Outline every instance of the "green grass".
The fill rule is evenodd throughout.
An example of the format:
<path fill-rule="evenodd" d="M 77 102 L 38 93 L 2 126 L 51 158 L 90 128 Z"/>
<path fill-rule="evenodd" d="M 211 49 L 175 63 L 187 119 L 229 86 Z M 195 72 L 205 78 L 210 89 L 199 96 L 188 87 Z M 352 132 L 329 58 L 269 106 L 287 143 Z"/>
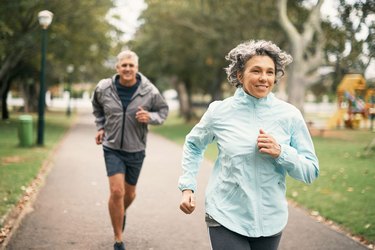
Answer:
<path fill-rule="evenodd" d="M 34 145 L 31 147 L 19 147 L 18 130 L 19 122 L 17 119 L 20 114 L 12 114 L 12 118 L 7 121 L 0 121 L 0 190 L 0 223 L 6 214 L 19 200 L 22 196 L 26 188 L 37 176 L 44 162 L 61 139 L 74 120 L 74 116 L 67 118 L 64 112 L 47 112 L 45 116 L 44 147 L 39 147 Z M 33 114 L 33 142 L 36 142 L 37 130 L 36 122 L 38 118 Z"/>
<path fill-rule="evenodd" d="M 320 163 L 320 177 L 311 185 L 305 185 L 289 178 L 288 183 L 288 191 L 287 195 L 300 204 L 308 209 L 316 211 L 322 216 L 339 224 L 354 234 L 364 236 L 367 240 L 375 242 L 375 212 L 374 208 L 375 202 L 375 155 L 363 156 L 364 148 L 375 135 L 374 133 L 363 131 L 342 131 L 342 133 L 348 133 L 353 136 L 345 139 L 333 138 L 314 138 L 316 150 Z"/>
<path fill-rule="evenodd" d="M 338 130 L 336 131 L 326 131 L 322 137 L 315 136 L 313 138 L 316 151 L 320 164 L 320 176 L 313 184 L 309 185 L 300 182 L 288 177 L 287 182 L 288 191 L 287 196 L 302 206 L 342 226 L 353 234 L 362 236 L 371 242 L 375 241 L 375 154 L 373 150 L 370 155 L 364 156 L 364 149 L 370 142 L 375 137 L 375 133 L 368 131 L 360 130 L 356 131 L 350 130 Z M 152 127 L 152 131 L 164 136 L 178 143 L 182 144 L 186 135 L 196 123 L 185 123 L 175 115 L 171 114 L 163 126 Z M 214 161 L 217 155 L 216 145 L 210 144 L 204 156 L 213 161 Z"/>
<path fill-rule="evenodd" d="M 182 118 L 177 116 L 175 113 L 170 114 L 165 122 L 162 126 L 150 126 L 151 130 L 152 131 L 169 139 L 170 140 L 182 145 L 184 143 L 185 137 L 190 131 L 197 121 L 188 123 L 183 120 Z M 217 151 L 216 144 L 209 144 L 204 156 L 213 161 L 214 161 L 217 155 Z"/>

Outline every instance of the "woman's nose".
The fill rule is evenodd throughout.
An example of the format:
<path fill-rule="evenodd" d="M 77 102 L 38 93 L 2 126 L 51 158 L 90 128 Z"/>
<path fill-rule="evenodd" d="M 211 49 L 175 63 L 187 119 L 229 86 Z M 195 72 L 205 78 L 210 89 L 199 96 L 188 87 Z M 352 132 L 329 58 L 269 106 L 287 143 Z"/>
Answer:
<path fill-rule="evenodd" d="M 267 80 L 267 76 L 266 73 L 261 73 L 261 74 L 259 78 L 260 81 L 266 81 Z"/>

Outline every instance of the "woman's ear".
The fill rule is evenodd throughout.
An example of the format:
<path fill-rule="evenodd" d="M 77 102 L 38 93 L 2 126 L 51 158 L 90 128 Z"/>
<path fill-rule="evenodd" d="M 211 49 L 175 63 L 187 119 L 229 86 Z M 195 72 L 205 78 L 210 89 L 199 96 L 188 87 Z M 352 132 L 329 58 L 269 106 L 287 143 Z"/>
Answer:
<path fill-rule="evenodd" d="M 243 77 L 242 72 L 238 71 L 237 72 L 237 78 L 242 85 L 242 81 Z"/>

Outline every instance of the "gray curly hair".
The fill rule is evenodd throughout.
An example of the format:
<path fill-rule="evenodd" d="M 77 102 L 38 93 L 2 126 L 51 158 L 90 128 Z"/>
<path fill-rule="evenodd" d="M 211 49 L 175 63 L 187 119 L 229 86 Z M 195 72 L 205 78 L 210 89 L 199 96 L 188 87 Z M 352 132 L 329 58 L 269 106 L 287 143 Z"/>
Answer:
<path fill-rule="evenodd" d="M 245 69 L 245 65 L 248 60 L 254 56 L 259 55 L 265 55 L 270 57 L 275 63 L 276 81 L 275 83 L 277 83 L 285 73 L 284 71 L 286 66 L 291 63 L 293 59 L 292 56 L 283 51 L 276 45 L 270 41 L 260 40 L 250 40 L 240 44 L 229 52 L 225 58 L 227 60 L 230 62 L 229 66 L 225 69 L 229 83 L 236 87 L 242 85 L 237 77 L 237 72 L 241 72 Z"/>

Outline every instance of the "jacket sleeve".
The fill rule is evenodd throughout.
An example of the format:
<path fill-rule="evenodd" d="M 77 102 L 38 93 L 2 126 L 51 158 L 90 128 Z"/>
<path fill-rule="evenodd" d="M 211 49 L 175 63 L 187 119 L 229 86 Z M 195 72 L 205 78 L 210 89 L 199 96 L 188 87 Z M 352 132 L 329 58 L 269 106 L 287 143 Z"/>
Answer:
<path fill-rule="evenodd" d="M 101 100 L 101 96 L 102 94 L 100 90 L 99 83 L 96 87 L 91 101 L 92 103 L 93 110 L 93 114 L 95 117 L 95 122 L 97 130 L 103 129 L 104 128 L 105 118 L 103 107 L 100 100 Z"/>
<path fill-rule="evenodd" d="M 281 147 L 281 155 L 275 160 L 279 165 L 285 168 L 289 175 L 295 179 L 299 180 L 306 183 L 311 183 L 318 177 L 319 173 L 319 165 L 312 140 L 310 134 L 301 114 L 297 120 L 298 121 L 293 122 L 293 126 L 291 136 L 291 140 L 290 145 L 282 144 Z"/>
<path fill-rule="evenodd" d="M 211 104 L 207 111 L 202 117 L 199 123 L 194 126 L 194 127 L 186 137 L 183 149 L 182 162 L 182 174 L 179 179 L 178 184 L 178 188 L 182 191 L 188 189 L 195 191 L 197 187 L 196 176 L 199 170 L 203 156 L 208 144 L 212 143 L 215 139 L 211 126 L 212 120 L 211 115 L 213 112 L 213 105 Z"/>
<path fill-rule="evenodd" d="M 169 108 L 165 100 L 161 94 L 157 91 L 155 89 L 155 93 L 153 95 L 153 101 L 152 99 L 153 106 L 151 110 L 150 111 L 150 119 L 149 124 L 154 125 L 159 125 L 163 123 L 167 117 L 168 116 Z"/>

